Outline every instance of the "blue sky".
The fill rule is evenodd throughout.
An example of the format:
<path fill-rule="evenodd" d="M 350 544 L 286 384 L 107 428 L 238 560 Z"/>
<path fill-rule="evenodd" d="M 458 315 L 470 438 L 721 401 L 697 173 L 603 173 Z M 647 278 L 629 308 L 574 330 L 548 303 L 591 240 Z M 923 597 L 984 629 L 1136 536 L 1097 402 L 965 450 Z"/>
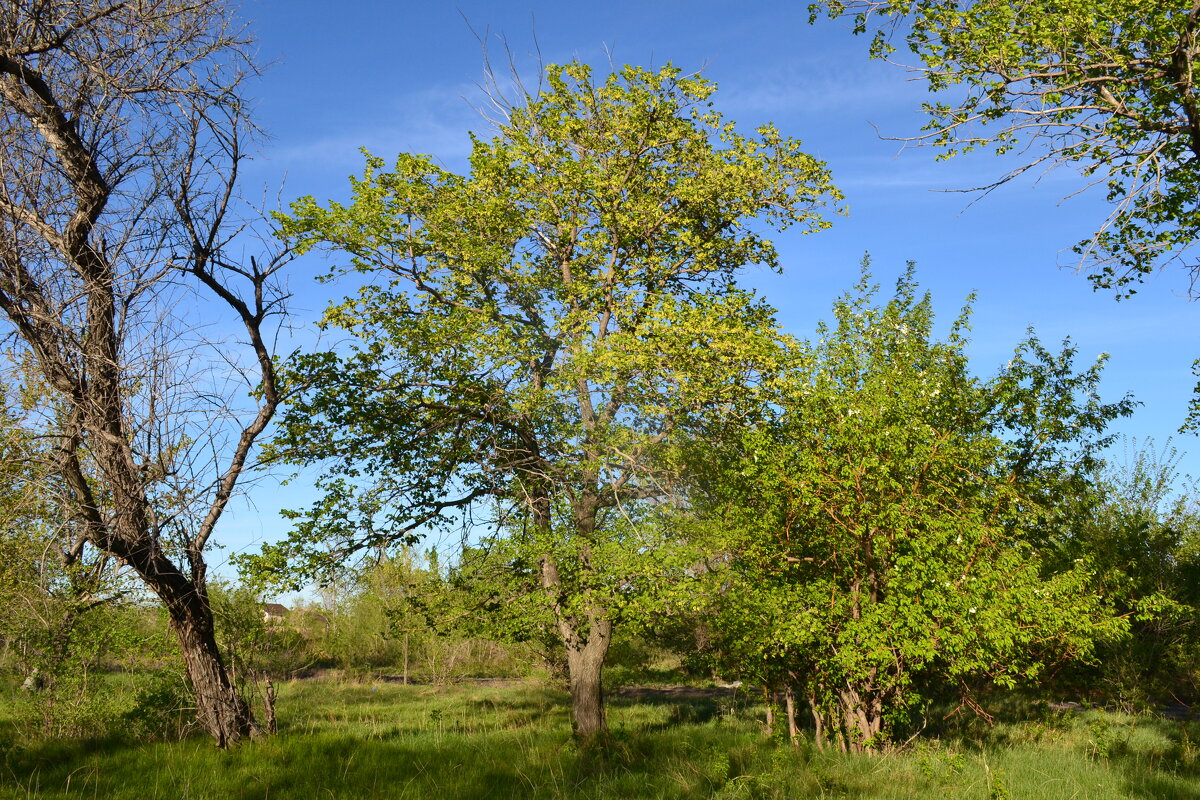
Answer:
<path fill-rule="evenodd" d="M 1166 442 L 1183 420 L 1192 385 L 1191 362 L 1200 352 L 1199 309 L 1187 301 L 1187 276 L 1177 267 L 1153 276 L 1134 298 L 1118 303 L 1074 271 L 1070 247 L 1100 224 L 1109 210 L 1094 192 L 1063 201 L 1084 184 L 1071 170 L 1023 178 L 980 198 L 954 191 L 989 183 L 1002 174 L 1006 163 L 984 152 L 936 163 L 934 151 L 880 138 L 915 136 L 923 121 L 918 107 L 927 94 L 901 66 L 869 60 L 866 43 L 838 21 L 808 25 L 806 3 L 739 3 L 717 0 L 570 3 L 533 1 L 434 3 L 292 0 L 249 0 L 241 9 L 258 39 L 260 58 L 271 66 L 252 87 L 258 120 L 269 136 L 248 173 L 247 194 L 282 192 L 283 201 L 309 193 L 321 199 L 346 197 L 349 176 L 361 168 L 360 146 L 388 159 L 403 151 L 433 154 L 447 169 L 464 170 L 471 130 L 487 136 L 488 124 L 478 111 L 484 58 L 476 34 L 487 39 L 494 62 L 504 66 L 503 36 L 525 78 L 535 77 L 538 58 L 549 64 L 578 58 L 604 70 L 608 63 L 656 66 L 670 62 L 717 82 L 715 107 L 746 130 L 769 121 L 827 163 L 850 211 L 822 234 L 775 236 L 785 269 L 782 275 L 752 270 L 748 281 L 778 307 L 784 327 L 801 336 L 810 332 L 837 296 L 854 282 L 862 255 L 870 251 L 876 275 L 886 285 L 913 259 L 944 323 L 952 321 L 969 293 L 976 292 L 972 353 L 977 372 L 991 374 L 1032 325 L 1048 345 L 1071 336 L 1083 361 L 1109 352 L 1104 389 L 1111 400 L 1131 391 L 1144 404 L 1117 428 L 1128 436 Z M 280 489 L 264 480 L 225 525 L 223 541 L 232 553 L 286 532 L 278 508 L 307 504 L 305 481 Z M 325 263 L 315 256 L 296 263 L 291 280 L 300 324 L 317 317 L 331 290 L 312 281 Z M 1174 436 L 1187 472 L 1200 473 L 1200 445 L 1194 436 Z"/>

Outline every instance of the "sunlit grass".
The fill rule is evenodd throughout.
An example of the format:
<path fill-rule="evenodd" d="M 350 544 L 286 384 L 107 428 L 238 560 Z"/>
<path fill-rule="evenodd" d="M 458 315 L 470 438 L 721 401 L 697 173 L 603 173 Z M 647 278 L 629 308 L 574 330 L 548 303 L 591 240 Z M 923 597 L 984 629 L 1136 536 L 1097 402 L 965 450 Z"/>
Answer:
<path fill-rule="evenodd" d="M 221 753 L 201 736 L 178 743 L 135 743 L 113 740 L 15 743 L 9 735 L 0 773 L 0 798 L 185 798 L 435 798 L 756 798 L 971 799 L 1129 798 L 1200 799 L 1199 725 L 1093 711 L 1070 716 L 1054 715 L 923 741 L 900 753 L 859 756 L 816 750 L 807 739 L 796 749 L 764 737 L 756 708 L 721 700 L 670 699 L 636 702 L 615 697 L 610 707 L 611 743 L 604 749 L 581 751 L 571 740 L 565 693 L 536 685 L 431 687 L 303 681 L 281 687 L 279 734 Z"/>

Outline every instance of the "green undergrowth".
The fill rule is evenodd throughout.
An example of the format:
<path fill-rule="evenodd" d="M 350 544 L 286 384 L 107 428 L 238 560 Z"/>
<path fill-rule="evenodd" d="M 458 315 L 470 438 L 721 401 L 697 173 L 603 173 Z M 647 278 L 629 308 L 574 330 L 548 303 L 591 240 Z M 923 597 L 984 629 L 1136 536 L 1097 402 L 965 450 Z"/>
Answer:
<path fill-rule="evenodd" d="M 797 749 L 763 735 L 758 709 L 727 697 L 612 699 L 610 706 L 611 741 L 603 748 L 581 748 L 571 741 L 565 694 L 535 685 L 434 687 L 301 681 L 281 688 L 279 734 L 222 753 L 200 736 L 174 743 L 108 739 L 20 742 L 0 723 L 0 798 L 104 798 L 142 800 L 189 798 L 436 798 L 877 798 L 1000 799 L 1081 798 L 1137 798 L 1200 800 L 1200 724 L 1091 711 L 1074 714 L 1041 713 L 1024 720 L 923 739 L 901 752 L 862 756 L 816 750 L 806 738 Z"/>

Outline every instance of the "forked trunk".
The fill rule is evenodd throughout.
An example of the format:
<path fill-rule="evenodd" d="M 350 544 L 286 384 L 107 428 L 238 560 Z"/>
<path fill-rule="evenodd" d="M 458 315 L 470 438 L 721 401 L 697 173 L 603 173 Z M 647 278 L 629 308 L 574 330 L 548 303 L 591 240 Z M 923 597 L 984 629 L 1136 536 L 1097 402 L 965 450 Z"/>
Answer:
<path fill-rule="evenodd" d="M 840 691 L 840 706 L 843 719 L 844 733 L 850 750 L 856 752 L 875 749 L 879 746 L 883 727 L 882 700 L 876 693 L 860 694 L 858 690 L 852 687 Z"/>

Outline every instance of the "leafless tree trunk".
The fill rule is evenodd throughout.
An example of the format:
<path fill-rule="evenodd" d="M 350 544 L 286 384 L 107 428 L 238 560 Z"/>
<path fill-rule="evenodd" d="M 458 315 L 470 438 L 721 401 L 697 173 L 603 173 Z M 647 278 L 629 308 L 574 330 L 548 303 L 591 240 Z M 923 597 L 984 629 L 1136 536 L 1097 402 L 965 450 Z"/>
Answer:
<path fill-rule="evenodd" d="M 66 491 L 68 552 L 94 548 L 130 567 L 162 601 L 181 646 L 202 725 L 222 748 L 257 731 L 250 709 L 233 687 L 216 645 L 206 586 L 205 547 L 279 401 L 266 328 L 285 298 L 273 289 L 273 278 L 288 258 L 282 253 L 237 264 L 228 253 L 246 226 L 235 221 L 236 187 L 244 137 L 252 131 L 236 89 L 255 68 L 246 55 L 247 41 L 220 0 L 136 0 L 102 3 L 81 0 L 18 0 L 0 9 L 0 310 L 36 365 L 51 395 L 43 425 L 55 442 L 55 470 Z M 249 357 L 244 364 L 224 345 L 207 353 L 186 312 L 199 304 L 207 322 L 218 312 L 231 312 Z M 244 397 L 248 383 L 258 405 L 237 408 L 232 392 Z"/>

